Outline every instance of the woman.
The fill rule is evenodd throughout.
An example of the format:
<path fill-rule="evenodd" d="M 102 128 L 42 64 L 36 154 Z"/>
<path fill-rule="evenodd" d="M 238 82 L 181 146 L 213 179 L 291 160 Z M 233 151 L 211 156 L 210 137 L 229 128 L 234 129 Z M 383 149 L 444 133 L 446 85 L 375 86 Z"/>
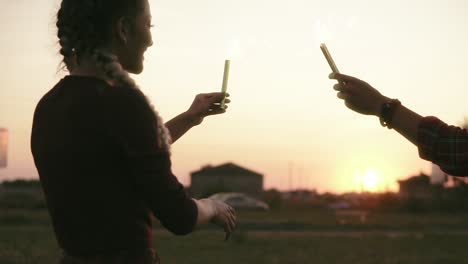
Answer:
<path fill-rule="evenodd" d="M 378 117 L 382 126 L 394 129 L 418 147 L 420 157 L 439 165 L 442 170 L 451 175 L 456 176 L 468 176 L 468 132 L 461 128 L 447 125 L 436 117 L 423 117 L 402 105 L 400 101 L 396 99 L 391 99 L 383 95 L 367 83 L 354 77 L 336 73 L 331 73 L 330 78 L 340 81 L 333 88 L 338 91 L 337 97 L 345 101 L 347 107 L 359 113 L 367 115 L 374 115 Z"/>
<path fill-rule="evenodd" d="M 61 263 L 160 263 L 152 247 L 152 222 L 153 215 L 169 230 L 178 235 L 188 234 L 201 225 L 211 222 L 224 228 L 227 239 L 235 227 L 236 219 L 234 210 L 226 204 L 208 199 L 195 200 L 188 197 L 183 188 L 171 171 L 170 145 L 192 127 L 201 123 L 205 116 L 225 113 L 219 103 L 225 95 L 218 93 L 197 95 L 189 110 L 164 124 L 127 72 L 138 74 L 143 71 L 143 53 L 152 45 L 150 8 L 147 0 L 63 0 L 57 16 L 58 36 L 64 63 L 70 74 L 57 83 L 38 103 L 34 117 L 31 141 L 32 151 L 46 198 L 57 240 L 64 253 Z"/>

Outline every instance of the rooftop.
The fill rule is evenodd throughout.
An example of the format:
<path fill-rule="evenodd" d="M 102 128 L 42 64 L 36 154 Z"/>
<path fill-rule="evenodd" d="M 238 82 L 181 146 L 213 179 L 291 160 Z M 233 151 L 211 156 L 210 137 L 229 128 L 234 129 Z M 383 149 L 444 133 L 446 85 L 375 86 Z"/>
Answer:
<path fill-rule="evenodd" d="M 223 175 L 252 175 L 262 177 L 263 175 L 261 174 L 240 166 L 230 162 L 218 166 L 214 166 L 208 165 L 203 167 L 199 170 L 191 173 L 192 176 L 199 175 L 214 175 L 214 176 L 222 174 Z"/>

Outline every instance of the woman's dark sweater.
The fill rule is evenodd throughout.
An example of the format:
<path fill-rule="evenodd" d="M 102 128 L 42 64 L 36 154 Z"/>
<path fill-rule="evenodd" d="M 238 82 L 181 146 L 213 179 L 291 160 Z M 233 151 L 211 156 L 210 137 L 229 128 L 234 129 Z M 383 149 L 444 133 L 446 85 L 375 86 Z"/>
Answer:
<path fill-rule="evenodd" d="M 169 152 L 159 146 L 157 123 L 154 113 L 141 92 L 134 88 L 108 85 L 105 81 L 92 77 L 66 76 L 40 100 L 35 111 L 32 130 L 31 145 L 34 160 L 39 173 L 58 243 L 68 254 L 76 256 L 90 256 L 125 251 L 137 251 L 152 248 L 152 215 L 156 216 L 167 229 L 178 235 L 190 233 L 195 227 L 197 216 L 197 206 L 187 195 L 183 187 L 172 173 Z"/>

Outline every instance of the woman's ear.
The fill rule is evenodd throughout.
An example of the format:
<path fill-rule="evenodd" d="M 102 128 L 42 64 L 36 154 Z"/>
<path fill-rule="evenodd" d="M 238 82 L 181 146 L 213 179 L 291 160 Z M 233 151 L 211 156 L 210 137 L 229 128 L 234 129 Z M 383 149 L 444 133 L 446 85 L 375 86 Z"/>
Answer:
<path fill-rule="evenodd" d="M 122 17 L 118 19 L 116 23 L 116 29 L 117 37 L 120 43 L 123 43 L 125 46 L 127 43 L 127 41 L 129 37 L 131 29 L 131 24 L 130 20 L 126 17 Z"/>

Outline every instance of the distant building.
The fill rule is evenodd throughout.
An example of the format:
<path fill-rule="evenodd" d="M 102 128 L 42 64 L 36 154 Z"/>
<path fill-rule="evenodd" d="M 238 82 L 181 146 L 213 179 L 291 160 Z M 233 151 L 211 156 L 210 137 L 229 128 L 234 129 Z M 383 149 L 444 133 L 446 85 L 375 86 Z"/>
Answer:
<path fill-rule="evenodd" d="M 283 192 L 282 195 L 282 199 L 291 203 L 296 204 L 310 204 L 316 201 L 318 196 L 318 193 L 314 190 L 307 190 L 303 189 L 305 190 L 298 190 Z"/>
<path fill-rule="evenodd" d="M 399 194 L 402 199 L 408 200 L 412 199 L 425 200 L 431 199 L 433 196 L 433 189 L 431 185 L 430 177 L 421 173 L 419 176 L 410 177 L 410 178 L 406 180 L 402 180 L 398 181 L 400 187 Z"/>
<path fill-rule="evenodd" d="M 8 130 L 4 128 L 0 128 L 0 168 L 6 168 L 7 166 L 7 162 L 8 144 Z"/>
<path fill-rule="evenodd" d="M 218 166 L 206 166 L 199 170 L 191 173 L 191 181 L 190 192 L 195 197 L 205 197 L 218 192 L 241 192 L 257 197 L 263 192 L 263 175 L 232 163 L 226 163 Z"/>

